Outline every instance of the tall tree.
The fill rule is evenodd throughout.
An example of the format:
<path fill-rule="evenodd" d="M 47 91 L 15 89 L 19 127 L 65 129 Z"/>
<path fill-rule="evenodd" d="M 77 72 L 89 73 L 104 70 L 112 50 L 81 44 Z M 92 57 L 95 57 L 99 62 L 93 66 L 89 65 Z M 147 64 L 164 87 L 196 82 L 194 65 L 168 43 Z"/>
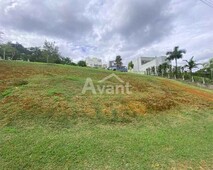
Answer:
<path fill-rule="evenodd" d="M 44 48 L 43 53 L 43 54 L 46 58 L 46 62 L 49 63 L 55 63 L 60 60 L 59 48 L 55 45 L 55 42 L 51 42 L 45 41 L 44 43 L 43 50 Z"/>
<path fill-rule="evenodd" d="M 3 59 L 6 59 L 4 60 L 9 59 L 14 59 L 14 57 L 17 52 L 17 50 L 13 47 L 12 46 L 10 42 L 6 43 L 8 44 L 1 44 L 0 46 L 0 50 L 1 48 L 0 52 L 3 57 Z"/>
<path fill-rule="evenodd" d="M 121 67 L 123 63 L 122 64 L 122 60 L 121 56 L 117 55 L 119 56 L 116 56 L 115 62 L 117 67 Z"/>
<path fill-rule="evenodd" d="M 167 59 L 170 61 L 175 60 L 176 68 L 175 67 L 176 72 L 175 70 L 176 74 L 177 77 L 177 60 L 182 58 L 184 56 L 182 55 L 186 53 L 186 50 L 183 49 L 181 50 L 180 51 L 178 46 L 175 46 L 173 51 L 169 51 L 165 54 L 169 57 Z"/>

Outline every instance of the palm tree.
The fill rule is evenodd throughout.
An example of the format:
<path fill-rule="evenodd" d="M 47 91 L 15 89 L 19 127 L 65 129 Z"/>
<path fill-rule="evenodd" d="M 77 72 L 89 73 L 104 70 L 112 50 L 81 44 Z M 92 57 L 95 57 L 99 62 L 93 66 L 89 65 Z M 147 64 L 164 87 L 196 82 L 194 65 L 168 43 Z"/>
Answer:
<path fill-rule="evenodd" d="M 209 70 L 211 73 L 211 79 L 213 79 L 213 58 L 211 58 L 206 66 L 207 70 Z"/>
<path fill-rule="evenodd" d="M 192 74 L 192 70 L 193 68 L 197 68 L 198 65 L 201 65 L 195 62 L 197 61 L 193 60 L 194 56 L 193 57 L 192 56 L 190 60 L 183 60 L 188 63 L 184 66 L 184 67 L 188 68 L 190 72 L 191 76 Z"/>
<path fill-rule="evenodd" d="M 213 58 L 211 58 L 208 62 L 203 64 L 203 67 L 207 69 L 212 68 L 213 68 Z"/>
<path fill-rule="evenodd" d="M 172 61 L 170 60 L 175 60 L 176 66 L 176 70 L 175 68 L 176 72 L 176 77 L 177 75 L 177 60 L 182 58 L 184 56 L 182 55 L 186 53 L 186 50 L 183 49 L 181 50 L 180 51 L 178 46 L 175 46 L 173 51 L 169 51 L 165 54 L 168 56 L 167 60 Z"/>
<path fill-rule="evenodd" d="M 192 78 L 192 82 L 194 82 L 193 76 L 192 73 L 192 69 L 194 68 L 198 68 L 196 67 L 201 64 L 195 63 L 197 62 L 193 59 L 194 57 L 193 55 L 193 58 L 192 56 L 190 60 L 183 60 L 186 62 L 188 63 L 184 66 L 184 67 L 188 68 L 190 72 Z"/>

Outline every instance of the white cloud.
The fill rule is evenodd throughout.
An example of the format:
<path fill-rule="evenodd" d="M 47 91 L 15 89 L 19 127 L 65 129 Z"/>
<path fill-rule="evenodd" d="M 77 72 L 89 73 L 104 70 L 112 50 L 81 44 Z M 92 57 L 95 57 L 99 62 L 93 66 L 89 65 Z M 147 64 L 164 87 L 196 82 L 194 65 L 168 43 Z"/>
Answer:
<path fill-rule="evenodd" d="M 87 56 L 95 56 L 100 57 L 106 61 L 115 58 L 116 55 L 121 55 L 126 63 L 131 60 L 134 56 L 138 55 L 153 56 L 165 55 L 166 51 L 171 50 L 177 45 L 187 50 L 187 53 L 184 58 L 188 60 L 191 56 L 195 56 L 195 60 L 204 61 L 213 56 L 213 32 L 212 9 L 199 1 L 189 0 L 188 1 L 174 0 L 170 1 L 166 0 L 148 0 L 144 1 L 138 0 L 110 0 L 106 1 L 100 0 L 63 0 L 59 1 L 55 0 L 0 0 L 0 30 L 4 32 L 4 41 L 17 41 L 27 46 L 42 46 L 45 40 L 55 41 L 60 48 L 62 54 L 70 57 L 76 61 Z"/>

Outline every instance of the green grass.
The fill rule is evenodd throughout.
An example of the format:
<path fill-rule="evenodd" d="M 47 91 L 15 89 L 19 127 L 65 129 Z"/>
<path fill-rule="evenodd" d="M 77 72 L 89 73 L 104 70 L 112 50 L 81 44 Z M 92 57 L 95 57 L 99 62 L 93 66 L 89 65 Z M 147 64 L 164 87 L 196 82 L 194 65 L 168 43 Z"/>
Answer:
<path fill-rule="evenodd" d="M 126 73 L 116 73 L 122 80 L 131 82 L 132 87 L 132 95 L 101 95 L 81 94 L 82 88 L 87 77 L 92 78 L 95 84 L 106 76 L 114 72 L 104 70 L 49 64 L 14 62 L 4 62 L 0 61 L 0 169 L 213 169 L 213 92 L 209 90 L 195 87 L 171 80 L 149 76 L 144 76 Z M 116 79 L 111 79 L 106 84 L 116 84 Z"/>
<path fill-rule="evenodd" d="M 26 116 L 25 120 L 17 118 L 16 122 L 2 128 L 0 132 L 0 164 L 2 169 L 95 169 L 169 169 L 173 168 L 182 169 L 191 167 L 199 170 L 199 167 L 212 169 L 213 147 L 212 148 L 213 136 L 212 111 L 201 112 L 194 111 L 180 113 L 144 116 L 140 121 L 125 124 L 121 123 L 106 123 L 95 121 L 90 119 L 66 120 L 54 120 L 46 117 L 34 119 Z"/>

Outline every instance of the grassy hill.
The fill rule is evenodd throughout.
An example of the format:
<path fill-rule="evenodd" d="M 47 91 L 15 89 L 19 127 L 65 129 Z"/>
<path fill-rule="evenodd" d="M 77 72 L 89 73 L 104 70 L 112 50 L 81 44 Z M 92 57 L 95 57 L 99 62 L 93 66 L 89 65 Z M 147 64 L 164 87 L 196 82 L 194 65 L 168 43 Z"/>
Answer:
<path fill-rule="evenodd" d="M 212 169 L 213 155 L 212 138 L 213 130 L 213 92 L 171 80 L 155 77 L 116 72 L 117 76 L 125 82 L 130 82 L 132 94 L 94 94 L 90 93 L 82 94 L 82 90 L 87 78 L 91 78 L 95 86 L 100 85 L 99 81 L 115 72 L 105 70 L 67 66 L 62 65 L 0 61 L 0 166 L 4 169 L 120 169 L 170 169 L 175 168 L 179 169 L 194 168 Z M 112 86 L 121 84 L 116 78 L 105 80 L 104 85 Z"/>

